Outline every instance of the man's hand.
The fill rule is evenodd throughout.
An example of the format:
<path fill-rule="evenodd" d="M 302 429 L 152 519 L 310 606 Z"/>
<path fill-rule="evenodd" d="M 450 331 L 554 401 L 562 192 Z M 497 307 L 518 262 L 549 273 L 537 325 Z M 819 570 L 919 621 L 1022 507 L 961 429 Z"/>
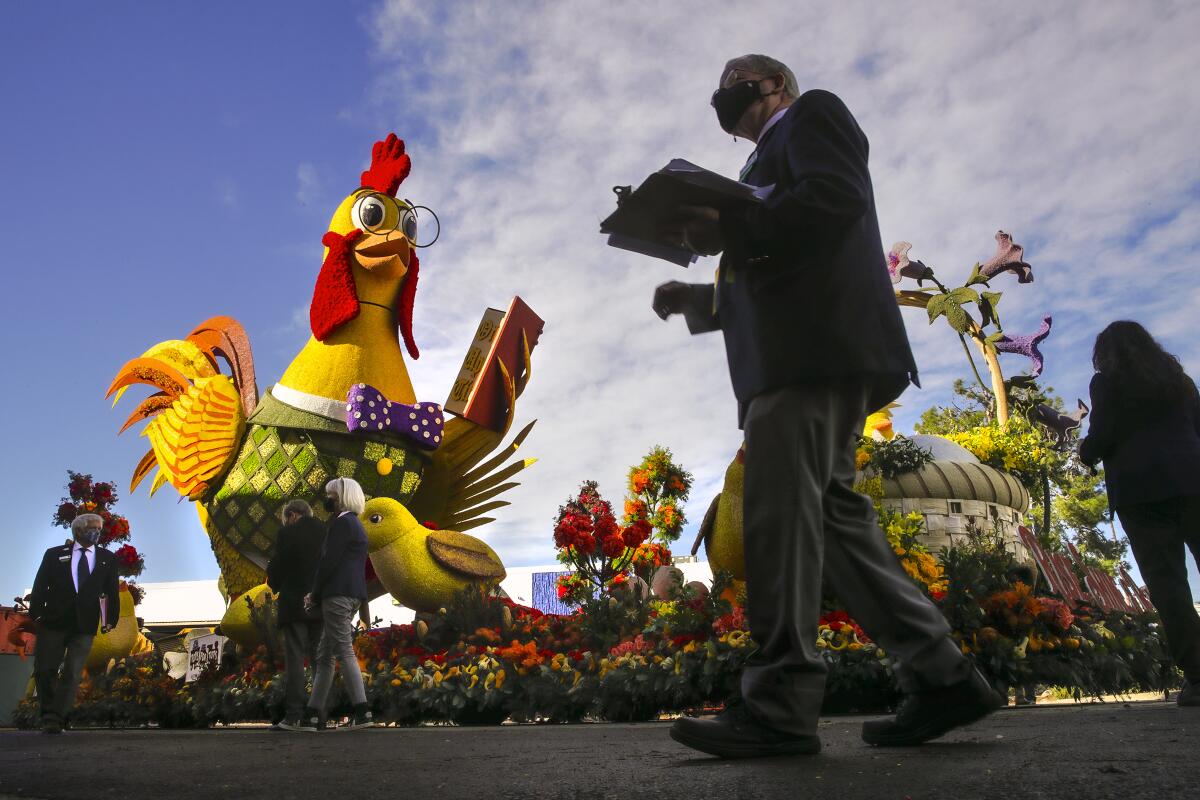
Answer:
<path fill-rule="evenodd" d="M 304 596 L 303 601 L 304 610 L 307 612 L 312 612 L 315 608 L 315 603 L 312 595 L 313 594 L 309 593 Z"/>
<path fill-rule="evenodd" d="M 677 281 L 671 281 L 660 285 L 656 288 L 652 304 L 652 308 L 661 319 L 666 320 L 672 314 L 684 313 L 691 301 L 691 288 L 689 284 Z"/>
<path fill-rule="evenodd" d="M 664 235 L 670 240 L 700 255 L 714 255 L 721 252 L 725 245 L 719 225 L 719 210 L 710 207 L 682 206 L 676 218 L 663 228 Z"/>
<path fill-rule="evenodd" d="M 101 626 L 100 633 L 102 634 L 106 634 L 110 632 L 114 629 L 114 625 L 106 625 Z"/>

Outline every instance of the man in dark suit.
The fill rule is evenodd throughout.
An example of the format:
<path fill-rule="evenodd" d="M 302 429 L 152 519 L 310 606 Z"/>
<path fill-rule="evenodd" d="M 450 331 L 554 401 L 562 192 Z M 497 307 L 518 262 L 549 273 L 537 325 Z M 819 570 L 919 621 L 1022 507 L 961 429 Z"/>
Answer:
<path fill-rule="evenodd" d="M 305 660 L 315 665 L 317 645 L 322 631 L 322 621 L 319 609 L 306 610 L 303 598 L 311 588 L 317 568 L 326 531 L 326 525 L 315 517 L 308 503 L 294 498 L 286 504 L 282 512 L 283 527 L 279 531 L 275 552 L 267 567 L 267 583 L 278 595 L 277 604 L 278 623 L 285 641 L 285 719 L 278 727 L 285 729 L 297 728 L 308 696 L 305 673 Z"/>
<path fill-rule="evenodd" d="M 906 575 L 878 526 L 870 500 L 853 490 L 855 443 L 869 413 L 896 398 L 917 373 L 885 264 L 869 172 L 867 140 L 841 99 L 824 90 L 799 93 L 792 71 L 773 58 L 751 55 L 729 61 L 712 102 L 723 130 L 757 143 L 739 179 L 771 190 L 765 201 L 742 212 L 720 214 L 714 209 L 687 209 L 672 234 L 698 254 L 723 254 L 714 284 L 667 283 L 657 288 L 652 306 L 661 317 L 682 313 L 692 333 L 722 330 L 745 443 L 744 541 L 750 630 L 759 647 L 740 679 L 743 701 L 713 719 L 682 718 L 672 727 L 672 736 L 688 746 L 720 756 L 740 757 L 819 752 L 816 721 L 822 701 L 826 667 L 815 645 L 823 577 L 853 616 L 893 659 L 897 679 L 908 697 L 896 719 L 865 723 L 862 737 L 871 744 L 915 745 L 988 714 L 1003 702 L 955 645 L 943 616 Z"/>
<path fill-rule="evenodd" d="M 97 514 L 81 514 L 72 521 L 73 542 L 46 550 L 36 576 L 30 599 L 30 613 L 37 624 L 34 673 L 44 733 L 61 733 L 63 721 L 74 704 L 76 691 L 97 630 L 105 634 L 117 624 L 119 613 L 119 577 L 115 556 L 98 546 L 104 520 Z"/>

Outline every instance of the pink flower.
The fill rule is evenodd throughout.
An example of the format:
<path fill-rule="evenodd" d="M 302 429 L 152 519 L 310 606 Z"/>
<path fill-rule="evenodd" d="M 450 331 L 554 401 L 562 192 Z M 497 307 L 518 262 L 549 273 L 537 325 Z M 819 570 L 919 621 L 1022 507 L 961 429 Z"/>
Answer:
<path fill-rule="evenodd" d="M 903 277 L 909 277 L 918 280 L 918 284 L 933 273 L 922 261 L 910 261 L 907 255 L 913 244 L 902 241 L 894 244 L 887 254 L 887 267 L 892 283 L 897 285 Z"/>
<path fill-rule="evenodd" d="M 980 267 L 980 275 L 988 279 L 992 278 L 1005 271 L 1010 271 L 1017 275 L 1019 283 L 1029 283 L 1033 281 L 1031 265 L 1023 261 L 1023 247 L 1013 242 L 1009 234 L 1001 230 L 995 236 L 997 243 L 997 253 L 993 258 Z"/>

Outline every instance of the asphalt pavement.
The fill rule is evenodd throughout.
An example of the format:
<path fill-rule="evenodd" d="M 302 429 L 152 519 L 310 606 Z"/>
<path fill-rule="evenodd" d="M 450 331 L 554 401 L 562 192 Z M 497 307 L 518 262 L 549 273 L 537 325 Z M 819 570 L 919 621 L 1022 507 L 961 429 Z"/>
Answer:
<path fill-rule="evenodd" d="M 858 739 L 862 717 L 833 717 L 819 723 L 824 746 L 821 755 L 748 761 L 724 761 L 694 753 L 668 738 L 669 722 L 633 724 L 513 725 L 481 728 L 432 726 L 289 734 L 252 726 L 193 731 L 87 730 L 52 736 L 30 731 L 0 730 L 0 798 L 141 799 L 284 798 L 338 800 L 365 798 L 571 798 L 689 798 L 887 798 L 919 800 L 1061 798 L 1169 800 L 1200 797 L 1200 708 L 1181 709 L 1169 702 L 1151 701 L 1004 709 L 983 721 L 918 748 L 870 748 Z"/>

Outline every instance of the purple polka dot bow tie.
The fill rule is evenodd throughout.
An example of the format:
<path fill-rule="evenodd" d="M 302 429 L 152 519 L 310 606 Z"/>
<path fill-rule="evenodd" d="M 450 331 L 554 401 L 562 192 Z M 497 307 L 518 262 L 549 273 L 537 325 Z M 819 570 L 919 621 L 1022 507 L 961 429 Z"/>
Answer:
<path fill-rule="evenodd" d="M 388 401 L 378 389 L 367 384 L 360 383 L 352 386 L 348 392 L 346 408 L 346 422 L 348 430 L 355 433 L 376 433 L 385 431 L 405 437 L 421 448 L 435 450 L 441 445 L 443 434 L 443 413 L 439 404 L 424 402 L 407 404 Z"/>

